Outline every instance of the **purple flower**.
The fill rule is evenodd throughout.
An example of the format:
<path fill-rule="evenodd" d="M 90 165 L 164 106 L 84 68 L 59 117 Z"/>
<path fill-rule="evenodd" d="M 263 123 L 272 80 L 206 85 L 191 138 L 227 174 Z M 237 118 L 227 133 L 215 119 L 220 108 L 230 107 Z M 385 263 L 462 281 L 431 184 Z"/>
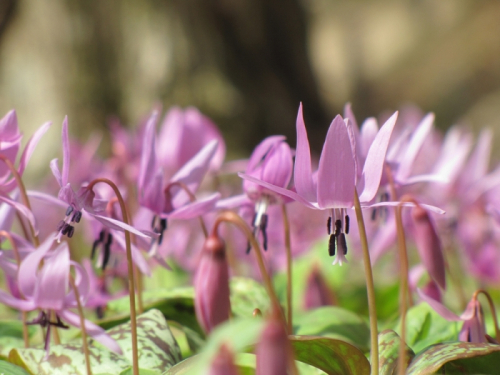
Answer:
<path fill-rule="evenodd" d="M 436 312 L 448 321 L 462 321 L 463 323 L 461 330 L 458 337 L 459 341 L 478 343 L 485 343 L 492 342 L 492 339 L 486 334 L 484 318 L 481 306 L 475 295 L 470 301 L 467 306 L 465 311 L 459 316 L 447 309 L 444 305 L 423 293 L 420 289 L 416 289 L 421 299 L 428 303 Z"/>
<path fill-rule="evenodd" d="M 75 270 L 75 284 L 79 292 L 81 305 L 85 305 L 89 292 L 89 281 L 86 271 L 78 264 L 70 260 L 69 249 L 65 242 L 60 244 L 52 251 L 53 239 L 49 238 L 23 260 L 19 268 L 17 279 L 19 290 L 24 297 L 24 299 L 14 297 L 5 292 L 0 290 L 0 302 L 17 309 L 27 311 L 38 309 L 42 311 L 38 318 L 34 323 L 38 323 L 45 327 L 52 325 L 65 328 L 60 319 L 76 327 L 80 327 L 80 317 L 69 309 L 77 307 L 75 295 L 69 284 L 69 274 L 71 265 Z M 121 353 L 121 349 L 114 340 L 109 337 L 102 328 L 89 321 L 85 320 L 85 326 L 88 334 L 114 352 Z M 57 321 L 50 321 L 50 310 L 56 314 Z M 48 351 L 49 334 L 46 334 L 46 348 Z"/>
<path fill-rule="evenodd" d="M 296 123 L 297 131 L 297 142 L 294 171 L 294 181 L 295 191 L 271 184 L 246 174 L 239 174 L 244 178 L 275 192 L 296 200 L 313 209 L 329 210 L 328 230 L 330 235 L 329 252 L 331 256 L 335 255 L 336 248 L 340 249 L 333 264 L 346 262 L 345 256 L 347 249 L 345 236 L 349 231 L 349 219 L 345 209 L 353 207 L 355 186 L 359 185 L 361 190 L 360 199 L 361 203 L 366 206 L 375 196 L 378 190 L 390 137 L 396 121 L 397 113 L 392 116 L 381 128 L 375 137 L 368 151 L 360 179 L 357 181 L 357 166 L 355 152 L 356 147 L 353 127 L 350 121 L 339 116 L 335 117 L 329 128 L 319 162 L 318 171 L 312 173 L 310 148 L 302 113 L 302 105 L 300 105 Z M 383 205 L 394 205 L 398 202 L 384 202 Z M 371 206 L 377 206 L 381 203 Z"/>
<path fill-rule="evenodd" d="M 151 237 L 151 235 L 142 232 L 118 220 L 101 215 L 106 206 L 106 202 L 96 199 L 94 191 L 90 190 L 85 186 L 80 187 L 76 193 L 68 180 L 69 174 L 70 150 L 68 132 L 68 120 L 66 116 L 63 122 L 62 131 L 63 160 L 61 173 L 58 164 L 58 159 L 52 160 L 50 164 L 51 169 L 60 187 L 58 195 L 58 200 L 47 194 L 36 192 L 30 192 L 31 197 L 32 196 L 66 208 L 65 218 L 58 223 L 56 239 L 60 241 L 62 236 L 66 235 L 72 238 L 74 231 L 74 225 L 80 221 L 85 213 L 96 219 L 109 228 L 122 231 L 126 230 L 141 237 Z"/>
<path fill-rule="evenodd" d="M 206 198 L 191 202 L 191 198 L 184 188 L 192 195 L 196 192 L 210 166 L 210 163 L 216 152 L 218 143 L 215 139 L 207 144 L 189 160 L 165 183 L 166 178 L 157 158 L 155 128 L 158 116 L 157 112 L 153 112 L 146 125 L 143 144 L 143 151 L 138 182 L 139 203 L 154 213 L 153 224 L 153 230 L 161 236 L 157 244 L 160 244 L 163 232 L 166 228 L 168 218 L 181 219 L 189 219 L 197 217 L 211 211 L 220 197 L 219 193 L 212 194 Z"/>

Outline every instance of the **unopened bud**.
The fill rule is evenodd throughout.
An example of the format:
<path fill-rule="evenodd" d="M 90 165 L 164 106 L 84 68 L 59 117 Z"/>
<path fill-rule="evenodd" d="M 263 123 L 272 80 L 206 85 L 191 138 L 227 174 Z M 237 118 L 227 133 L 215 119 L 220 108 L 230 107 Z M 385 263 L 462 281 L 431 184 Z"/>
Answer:
<path fill-rule="evenodd" d="M 234 362 L 234 356 L 231 350 L 226 346 L 228 345 L 223 344 L 212 362 L 209 370 L 208 375 L 238 375 L 240 374 Z"/>
<path fill-rule="evenodd" d="M 252 317 L 261 317 L 262 315 L 262 313 L 260 309 L 259 308 L 255 308 L 253 311 L 252 315 L 254 316 Z"/>
<path fill-rule="evenodd" d="M 288 336 L 282 321 L 279 317 L 280 311 L 274 311 L 266 323 L 255 349 L 256 359 L 256 375 L 280 375 L 287 374 L 287 368 L 293 357 L 291 346 L 288 340 Z"/>
<path fill-rule="evenodd" d="M 464 322 L 458 337 L 460 341 L 475 343 L 488 343 L 488 340 L 485 329 L 485 325 L 483 312 L 480 304 L 477 299 L 473 298 L 469 303 L 465 311 L 462 315 Z"/>
<path fill-rule="evenodd" d="M 325 279 L 318 266 L 316 264 L 309 275 L 307 279 L 305 291 L 304 304 L 304 309 L 309 310 L 323 306 L 335 305 L 335 299 L 332 290 L 328 286 Z"/>
<path fill-rule="evenodd" d="M 195 297 L 195 310 L 198 322 L 204 331 L 208 333 L 217 325 L 229 319 L 230 305 L 230 299 L 228 266 L 225 254 L 225 246 L 223 240 L 216 236 L 212 235 L 205 240 L 197 273 L 194 281 Z"/>
<path fill-rule="evenodd" d="M 445 270 L 445 266 L 441 243 L 434 226 L 426 210 L 420 206 L 416 206 L 412 211 L 412 216 L 414 224 L 414 239 L 421 258 L 422 262 L 430 276 L 442 289 L 446 289 Z"/>

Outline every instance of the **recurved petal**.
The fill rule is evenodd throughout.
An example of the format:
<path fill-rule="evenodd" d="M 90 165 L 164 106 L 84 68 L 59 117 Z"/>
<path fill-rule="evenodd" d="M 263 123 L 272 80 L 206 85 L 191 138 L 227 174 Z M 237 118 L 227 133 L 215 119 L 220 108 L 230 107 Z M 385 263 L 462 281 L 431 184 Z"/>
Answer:
<path fill-rule="evenodd" d="M 65 186 L 68 182 L 69 173 L 70 155 L 70 148 L 68 130 L 68 119 L 65 115 L 62 126 L 62 136 L 63 158 L 63 162 L 61 180 L 61 186 Z"/>
<path fill-rule="evenodd" d="M 138 182 L 138 187 L 140 195 L 144 191 L 149 182 L 153 180 L 157 168 L 155 144 L 155 138 L 156 126 L 158 115 L 157 111 L 154 111 L 147 122 L 142 147 L 142 151 Z"/>
<path fill-rule="evenodd" d="M 42 309 L 59 310 L 64 307 L 69 285 L 69 266 L 70 264 L 69 249 L 66 242 L 62 242 L 49 257 L 45 257 L 43 266 L 38 272 L 37 280 L 34 293 L 34 300 L 37 306 Z"/>
<path fill-rule="evenodd" d="M 93 323 L 85 319 L 84 323 L 87 334 L 94 339 L 102 344 L 110 350 L 118 354 L 123 354 L 121 349 L 117 342 L 108 335 L 105 330 Z M 75 327 L 80 328 L 80 319 L 78 315 L 68 310 L 61 310 L 57 312 L 60 317 L 66 322 Z"/>
<path fill-rule="evenodd" d="M 297 142 L 295 158 L 294 175 L 294 184 L 298 195 L 302 196 L 306 201 L 313 202 L 317 201 L 317 193 L 312 178 L 311 156 L 309 143 L 304 121 L 303 116 L 302 102 L 299 107 L 296 124 L 297 138 Z"/>
<path fill-rule="evenodd" d="M 320 157 L 318 173 L 318 204 L 320 208 L 349 208 L 353 205 L 355 182 L 355 163 L 351 144 L 351 140 L 345 123 L 341 116 L 337 115 L 332 122 L 328 131 L 323 149 Z"/>
<path fill-rule="evenodd" d="M 385 161 L 388 146 L 391 135 L 397 120 L 398 112 L 396 112 L 387 120 L 378 132 L 368 151 L 362 173 L 362 179 L 364 186 L 364 188 L 360 196 L 360 202 L 370 202 L 375 196 L 379 187 Z"/>
<path fill-rule="evenodd" d="M 417 293 L 422 300 L 426 302 L 441 316 L 449 321 L 462 321 L 463 319 L 452 312 L 445 307 L 444 305 L 423 293 L 418 287 L 417 289 Z"/>
<path fill-rule="evenodd" d="M 195 218 L 205 214 L 211 211 L 215 208 L 217 202 L 220 198 L 220 193 L 215 193 L 205 198 L 185 205 L 181 207 L 177 208 L 173 211 L 169 213 L 164 213 L 160 215 L 161 217 L 170 218 L 180 219 L 185 220 Z"/>

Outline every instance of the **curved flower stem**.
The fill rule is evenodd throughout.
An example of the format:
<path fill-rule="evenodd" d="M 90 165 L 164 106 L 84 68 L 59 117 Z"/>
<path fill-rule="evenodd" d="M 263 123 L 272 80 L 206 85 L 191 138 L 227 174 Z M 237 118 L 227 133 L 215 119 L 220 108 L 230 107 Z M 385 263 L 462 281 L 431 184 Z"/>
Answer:
<path fill-rule="evenodd" d="M 292 262 L 291 245 L 290 226 L 286 208 L 285 204 L 281 204 L 282 215 L 283 219 L 284 228 L 285 244 L 286 255 L 287 261 L 287 295 L 286 293 L 287 301 L 287 324 L 288 334 L 292 334 L 293 330 L 292 313 Z"/>
<path fill-rule="evenodd" d="M 87 375 L 92 375 L 89 350 L 86 331 L 85 326 L 85 320 L 78 290 L 75 284 L 74 278 L 70 274 L 69 280 L 72 288 L 74 292 L 77 305 L 78 312 L 80 320 L 80 326 L 82 334 L 82 342 L 84 351 L 85 361 L 86 365 Z"/>
<path fill-rule="evenodd" d="M 0 154 L 0 158 L 6 165 L 12 174 L 17 183 L 18 188 L 19 188 L 24 205 L 31 211 L 31 207 L 29 199 L 23 182 L 21 177 L 16 169 L 10 160 L 5 156 Z M 40 244 L 39 239 L 33 227 L 30 222 L 30 228 L 32 240 L 35 247 L 38 247 Z"/>
<path fill-rule="evenodd" d="M 497 342 L 500 342 L 500 330 L 497 319 L 496 310 L 492 299 L 490 295 L 487 291 L 481 289 L 476 291 L 473 295 L 473 299 L 477 299 L 479 295 L 479 294 L 483 294 L 487 299 L 490 307 L 491 312 L 495 327 L 495 337 Z"/>
<path fill-rule="evenodd" d="M 222 211 L 216 218 L 213 228 L 213 232 L 217 233 L 219 225 L 223 222 L 227 222 L 236 225 L 247 238 L 255 251 L 259 268 L 268 294 L 273 305 L 281 311 L 280 304 L 276 294 L 270 277 L 265 267 L 261 249 L 250 228 L 244 220 L 237 214 L 231 211 Z"/>
<path fill-rule="evenodd" d="M 358 194 L 355 188 L 354 195 L 354 204 L 356 215 L 363 254 L 363 258 L 365 271 L 369 313 L 371 350 L 370 352 L 371 366 L 371 375 L 378 375 L 379 371 L 378 331 L 376 309 L 375 291 L 370 257 L 365 226 Z"/>
<path fill-rule="evenodd" d="M 194 202 L 196 201 L 196 197 L 195 196 L 190 190 L 187 185 L 182 182 L 176 181 L 178 182 L 173 182 L 167 185 L 167 186 L 164 191 L 165 191 L 166 195 L 170 193 L 170 189 L 175 186 L 177 186 L 181 188 L 189 196 L 190 202 Z M 209 237 L 208 236 L 208 231 L 202 217 L 200 215 L 199 219 L 205 238 Z M 165 198 L 169 199 L 169 196 Z"/>
<path fill-rule="evenodd" d="M 133 264 L 131 249 L 131 243 L 130 232 L 125 231 L 126 250 L 128 266 L 128 274 L 130 309 L 131 334 L 132 342 L 133 371 L 133 375 L 139 375 L 138 358 L 137 331 L 135 296 L 135 286 Z M 92 190 L 94 185 L 100 182 L 107 184 L 112 188 L 119 202 L 122 214 L 123 222 L 130 225 L 126 208 L 125 203 L 117 186 L 110 180 L 106 178 L 97 178 L 90 182 L 86 189 Z"/>
<path fill-rule="evenodd" d="M 4 230 L 0 230 L 0 237 L 4 237 L 8 239 L 11 244 L 18 268 L 18 270 L 21 263 L 21 261 L 18 248 L 10 233 Z M 27 322 L 27 312 L 25 311 L 21 311 L 22 316 L 23 332 L 23 337 L 25 348 L 29 348 L 29 336 Z"/>
<path fill-rule="evenodd" d="M 134 262 L 133 266 L 134 272 L 137 282 L 136 289 L 137 295 L 138 313 L 141 314 L 143 313 L 143 300 L 142 275 L 138 269 L 138 268 Z M 115 198 L 110 199 L 107 206 L 107 211 L 110 217 L 114 216 L 113 204 L 119 202 L 117 197 L 113 197 Z M 130 234 L 131 238 L 131 243 L 136 244 L 136 239 L 134 234 Z M 127 208 L 127 205 L 125 201 L 125 206 L 127 217 L 130 217 L 130 214 Z"/>
<path fill-rule="evenodd" d="M 405 235 L 402 220 L 402 208 L 399 204 L 396 208 L 396 214 L 397 236 L 398 248 L 400 256 L 400 307 L 401 329 L 401 344 L 400 344 L 398 361 L 399 375 L 404 375 L 406 372 L 405 350 L 406 336 L 406 323 L 407 301 L 406 295 L 408 290 L 408 262 Z"/>

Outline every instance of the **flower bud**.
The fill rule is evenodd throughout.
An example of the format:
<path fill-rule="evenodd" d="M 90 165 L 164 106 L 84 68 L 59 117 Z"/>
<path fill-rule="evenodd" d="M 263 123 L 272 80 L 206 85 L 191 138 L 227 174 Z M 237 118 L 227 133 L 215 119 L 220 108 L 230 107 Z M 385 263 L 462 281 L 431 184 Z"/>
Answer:
<path fill-rule="evenodd" d="M 211 235 L 206 239 L 202 250 L 200 262 L 194 283 L 195 295 L 195 310 L 198 322 L 204 331 L 208 333 L 217 325 L 229 319 L 230 305 L 230 299 L 228 266 L 225 254 L 225 246 L 223 241 L 215 235 Z"/>
<path fill-rule="evenodd" d="M 308 277 L 305 290 L 304 305 L 305 310 L 311 310 L 323 306 L 335 305 L 335 299 L 334 295 L 332 291 L 327 284 L 326 280 L 321 272 L 319 267 L 315 265 L 312 270 Z"/>
<path fill-rule="evenodd" d="M 226 346 L 228 345 L 224 344 L 220 348 L 219 353 L 215 357 L 211 364 L 210 369 L 207 375 L 238 375 L 240 374 L 234 362 L 234 356 L 231 350 Z"/>
<path fill-rule="evenodd" d="M 476 343 L 489 343 L 486 335 L 484 318 L 481 306 L 477 299 L 473 298 L 469 303 L 465 311 L 462 315 L 464 322 L 458 337 L 460 341 Z"/>
<path fill-rule="evenodd" d="M 442 289 L 446 289 L 445 270 L 444 258 L 442 251 L 441 243 L 434 226 L 426 210 L 418 205 L 412 210 L 412 215 L 414 227 L 414 234 L 415 242 L 421 258 L 422 262 L 430 276 Z"/>
<path fill-rule="evenodd" d="M 258 343 L 255 350 L 256 358 L 256 375 L 280 375 L 287 374 L 287 368 L 293 357 L 292 351 L 284 325 L 279 316 L 280 312 L 275 310 L 268 320 L 262 332 Z"/>

